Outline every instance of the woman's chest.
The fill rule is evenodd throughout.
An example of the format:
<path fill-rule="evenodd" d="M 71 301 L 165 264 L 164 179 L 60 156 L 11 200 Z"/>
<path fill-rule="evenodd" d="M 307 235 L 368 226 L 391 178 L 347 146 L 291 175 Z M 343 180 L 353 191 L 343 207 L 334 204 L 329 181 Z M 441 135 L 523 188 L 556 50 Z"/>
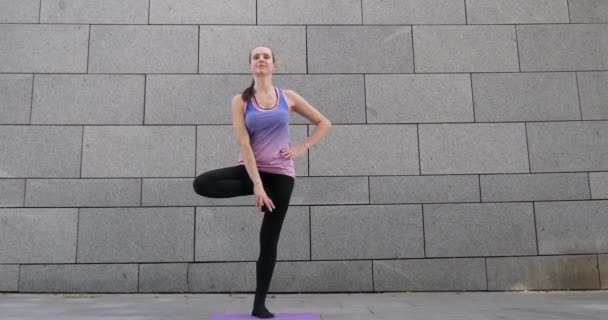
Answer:
<path fill-rule="evenodd" d="M 245 118 L 245 122 L 248 130 L 251 132 L 267 130 L 272 130 L 275 128 L 289 125 L 289 112 L 285 109 L 276 109 L 269 111 L 261 112 L 256 110 L 252 110 L 246 113 Z"/>

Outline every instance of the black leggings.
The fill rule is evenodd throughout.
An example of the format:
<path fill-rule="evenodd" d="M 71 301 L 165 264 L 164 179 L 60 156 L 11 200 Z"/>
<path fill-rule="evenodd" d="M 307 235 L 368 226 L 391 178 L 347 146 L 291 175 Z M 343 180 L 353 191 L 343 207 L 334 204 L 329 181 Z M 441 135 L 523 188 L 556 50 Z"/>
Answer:
<path fill-rule="evenodd" d="M 272 212 L 268 212 L 266 205 L 262 206 L 264 214 L 260 232 L 260 251 L 256 266 L 256 299 L 264 301 L 269 288 L 277 256 L 277 246 L 281 229 L 288 207 L 294 185 L 294 178 L 290 176 L 259 171 L 265 191 L 276 207 Z M 212 170 L 199 175 L 194 179 L 193 186 L 196 193 L 209 198 L 226 198 L 249 195 L 253 195 L 253 184 L 243 164 L 235 166 Z"/>

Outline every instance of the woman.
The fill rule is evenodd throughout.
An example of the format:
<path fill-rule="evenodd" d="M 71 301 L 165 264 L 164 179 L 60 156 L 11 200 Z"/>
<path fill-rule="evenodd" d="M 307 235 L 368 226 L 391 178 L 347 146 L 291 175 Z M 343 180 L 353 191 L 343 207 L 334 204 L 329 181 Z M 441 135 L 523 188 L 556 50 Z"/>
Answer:
<path fill-rule="evenodd" d="M 256 287 L 252 315 L 261 318 L 271 318 L 275 316 L 265 306 L 265 300 L 270 284 L 277 256 L 277 246 L 281 229 L 288 207 L 295 180 L 294 159 L 302 155 L 328 132 L 331 126 L 331 122 L 299 95 L 291 90 L 283 90 L 273 86 L 271 77 L 276 68 L 275 56 L 269 47 L 256 47 L 250 52 L 248 66 L 253 76 L 252 84 L 240 94 L 232 97 L 232 122 L 240 152 L 238 165 L 209 171 L 198 176 L 193 183 L 194 191 L 200 195 L 212 198 L 225 198 L 255 194 L 255 207 L 264 213 L 260 234 L 260 252 L 256 265 Z M 300 144 L 291 146 L 289 132 L 289 114 L 293 111 L 303 116 L 316 124 L 315 131 Z"/>

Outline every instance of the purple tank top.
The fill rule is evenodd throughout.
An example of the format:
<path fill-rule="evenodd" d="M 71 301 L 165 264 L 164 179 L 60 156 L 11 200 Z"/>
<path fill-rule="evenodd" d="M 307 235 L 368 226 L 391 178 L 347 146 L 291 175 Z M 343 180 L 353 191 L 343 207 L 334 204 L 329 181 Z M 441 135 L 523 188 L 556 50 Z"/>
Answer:
<path fill-rule="evenodd" d="M 282 149 L 287 148 L 291 145 L 291 141 L 289 133 L 289 109 L 282 90 L 275 87 L 275 92 L 277 96 L 277 101 L 276 105 L 269 109 L 264 109 L 258 106 L 254 98 L 248 100 L 245 106 L 245 124 L 249 134 L 250 142 L 256 161 L 258 171 L 265 172 L 282 174 L 295 177 L 294 159 L 285 159 L 280 152 Z M 239 151 L 238 164 L 244 165 L 242 156 Z"/>

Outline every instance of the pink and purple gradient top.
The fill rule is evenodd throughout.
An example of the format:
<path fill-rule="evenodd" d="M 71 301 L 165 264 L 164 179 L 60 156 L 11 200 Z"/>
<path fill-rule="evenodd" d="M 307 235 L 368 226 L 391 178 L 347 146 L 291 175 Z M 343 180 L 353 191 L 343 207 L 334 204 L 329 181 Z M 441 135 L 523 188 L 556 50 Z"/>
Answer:
<path fill-rule="evenodd" d="M 245 106 L 245 124 L 249 133 L 250 143 L 255 157 L 258 170 L 262 172 L 276 173 L 295 177 L 295 171 L 293 159 L 285 159 L 280 152 L 282 149 L 290 147 L 291 141 L 289 131 L 289 109 L 282 90 L 275 87 L 275 92 L 277 95 L 277 101 L 276 105 L 268 109 L 261 108 L 253 98 L 248 101 Z M 238 164 L 244 165 L 242 156 L 239 152 L 239 157 Z"/>

